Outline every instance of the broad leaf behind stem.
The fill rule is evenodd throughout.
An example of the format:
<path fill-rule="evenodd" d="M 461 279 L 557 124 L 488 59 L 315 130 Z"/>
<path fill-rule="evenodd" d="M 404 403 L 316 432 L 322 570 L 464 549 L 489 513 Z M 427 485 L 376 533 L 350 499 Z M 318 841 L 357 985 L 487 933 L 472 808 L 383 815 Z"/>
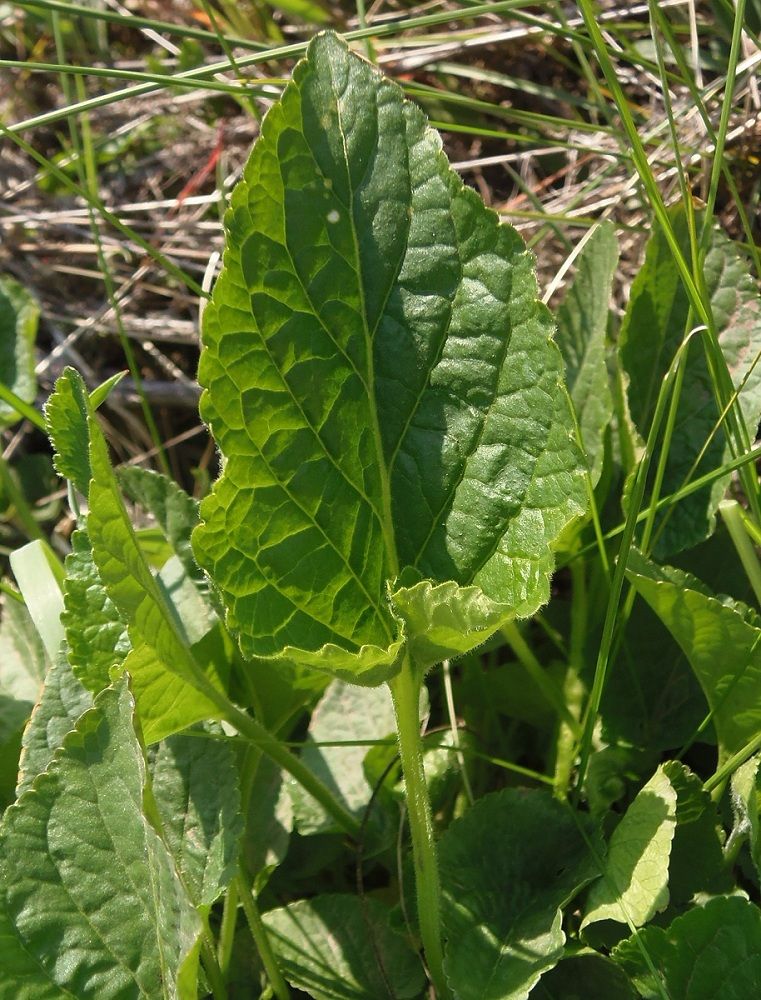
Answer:
<path fill-rule="evenodd" d="M 223 473 L 201 508 L 202 525 L 194 533 L 195 555 L 219 586 L 246 656 L 283 656 L 361 683 L 376 684 L 398 671 L 406 633 L 420 666 L 473 647 L 514 614 L 529 615 L 546 599 L 553 562 L 549 544 L 583 504 L 583 491 L 549 314 L 537 301 L 532 260 L 518 234 L 496 217 L 448 166 L 438 137 L 399 89 L 329 33 L 317 37 L 266 121 L 228 210 L 225 266 L 204 317 L 201 409 L 226 459 Z"/>
<path fill-rule="evenodd" d="M 663 231 L 657 226 L 648 244 L 645 262 L 634 282 L 619 339 L 621 361 L 629 377 L 628 399 L 632 417 L 644 437 L 651 423 L 661 382 L 687 332 L 690 315 L 689 302 Z M 761 415 L 761 366 L 757 365 L 761 346 L 761 299 L 746 260 L 737 254 L 731 241 L 719 230 L 714 230 L 703 267 L 704 278 L 721 346 L 751 441 L 755 435 Z M 720 466 L 732 456 L 715 399 L 704 346 L 696 337 L 689 347 L 674 428 L 664 472 L 661 494 L 665 496 L 681 487 L 688 475 L 693 479 Z M 659 560 L 694 545 L 714 532 L 716 509 L 730 481 L 730 474 L 690 496 L 658 518 L 653 550 Z M 683 207 L 672 209 L 672 225 L 684 253 L 690 258 L 689 232 Z"/>

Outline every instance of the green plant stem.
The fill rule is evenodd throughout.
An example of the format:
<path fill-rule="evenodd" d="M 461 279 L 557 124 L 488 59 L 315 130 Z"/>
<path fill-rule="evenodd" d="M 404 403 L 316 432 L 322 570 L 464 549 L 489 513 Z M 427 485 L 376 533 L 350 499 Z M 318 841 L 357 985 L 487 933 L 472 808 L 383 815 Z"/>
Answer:
<path fill-rule="evenodd" d="M 753 543 L 746 530 L 744 520 L 740 506 L 736 501 L 726 500 L 720 504 L 719 509 L 721 514 L 755 595 L 757 603 L 761 606 L 761 568 Z"/>
<path fill-rule="evenodd" d="M 217 959 L 222 976 L 226 979 L 228 974 L 234 943 L 239 897 L 237 885 L 235 879 L 230 885 L 225 896 L 221 923 L 218 938 Z"/>
<path fill-rule="evenodd" d="M 563 686 L 563 694 L 568 711 L 577 722 L 577 734 L 579 730 L 585 694 L 585 687 L 580 678 L 583 661 L 583 649 L 588 627 L 588 601 L 586 575 L 586 565 L 583 561 L 577 560 L 570 564 L 572 587 L 570 646 L 568 664 Z M 561 719 L 557 731 L 554 777 L 554 793 L 557 798 L 567 799 L 576 751 L 576 733 Z"/>
<path fill-rule="evenodd" d="M 401 670 L 389 683 L 394 706 L 413 853 L 419 926 L 429 974 L 439 1000 L 450 1000 L 451 996 L 444 973 L 440 914 L 441 908 L 441 891 L 430 801 L 424 771 L 419 715 L 419 702 L 422 680 L 407 654 Z"/>
<path fill-rule="evenodd" d="M 232 885 L 236 885 L 249 926 L 253 938 L 270 984 L 276 997 L 280 1000 L 290 1000 L 290 991 L 283 977 L 274 954 L 271 948 L 268 933 L 262 921 L 253 895 L 240 873 Z"/>
<path fill-rule="evenodd" d="M 581 735 L 581 728 L 579 723 L 571 714 L 566 704 L 561 690 L 545 670 L 540 662 L 531 651 L 514 622 L 510 622 L 502 628 L 502 633 L 521 664 L 559 717 L 577 737 Z"/>
<path fill-rule="evenodd" d="M 29 540 L 44 539 L 44 534 L 35 518 L 22 490 L 18 486 L 5 459 L 0 455 L 0 485 L 15 513 L 17 520 L 23 529 Z"/>
<path fill-rule="evenodd" d="M 218 964 L 209 929 L 205 925 L 202 937 L 201 946 L 201 956 L 202 964 L 208 980 L 214 1000 L 227 1000 L 227 989 Z"/>
<path fill-rule="evenodd" d="M 326 785 L 281 741 L 274 736 L 259 722 L 233 706 L 222 693 L 209 684 L 208 689 L 204 684 L 203 693 L 212 698 L 224 709 L 225 718 L 238 729 L 241 736 L 259 748 L 288 773 L 332 816 L 343 830 L 354 839 L 358 838 L 360 831 L 360 823 L 338 800 Z M 216 695 L 211 694 L 212 689 Z"/>

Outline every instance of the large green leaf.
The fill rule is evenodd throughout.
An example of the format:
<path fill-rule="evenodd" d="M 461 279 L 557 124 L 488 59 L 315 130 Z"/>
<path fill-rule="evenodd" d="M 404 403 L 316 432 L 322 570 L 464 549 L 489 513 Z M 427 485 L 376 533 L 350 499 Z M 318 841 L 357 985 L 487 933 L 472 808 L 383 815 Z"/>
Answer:
<path fill-rule="evenodd" d="M 665 996 L 678 1000 L 747 1000 L 758 995 L 761 978 L 761 910 L 742 896 L 713 898 L 703 907 L 695 907 L 672 922 L 668 928 L 649 927 L 640 932 L 637 939 L 631 938 L 621 943 L 614 951 L 613 957 L 633 979 L 642 997 L 660 1000 Z M 644 958 L 646 953 L 658 977 L 657 981 Z"/>
<path fill-rule="evenodd" d="M 197 730 L 191 735 L 175 735 L 160 743 L 153 756 L 151 770 L 153 792 L 161 818 L 164 837 L 192 899 L 198 905 L 210 906 L 223 892 L 235 873 L 242 823 L 237 767 L 234 752 L 221 734 L 214 740 L 207 731 Z"/>
<path fill-rule="evenodd" d="M 583 819 L 545 792 L 510 789 L 485 796 L 448 828 L 439 845 L 443 899 L 442 918 L 446 940 L 445 971 L 457 1000 L 523 1000 L 544 971 L 553 967 L 562 956 L 565 937 L 562 927 L 562 908 L 599 870 L 587 842 L 593 839 L 590 826 L 582 836 Z"/>
<path fill-rule="evenodd" d="M 640 927 L 668 904 L 668 878 L 670 853 L 675 831 L 677 794 L 665 771 L 659 767 L 652 779 L 641 789 L 612 835 L 602 877 L 590 891 L 581 928 L 602 920 L 611 920 Z"/>
<path fill-rule="evenodd" d="M 648 245 L 645 262 L 635 279 L 619 339 L 621 360 L 629 378 L 629 404 L 632 416 L 643 437 L 647 434 L 661 382 L 686 332 L 690 304 L 664 233 L 657 225 Z M 746 260 L 739 256 L 728 238 L 716 229 L 702 268 L 722 351 L 735 387 L 740 389 L 739 400 L 750 438 L 754 440 L 761 413 L 761 366 L 755 364 L 761 347 L 761 299 Z M 669 449 L 661 495 L 678 490 L 720 418 L 703 345 L 697 336 L 690 346 L 673 436 Z M 659 559 L 696 544 L 714 529 L 716 509 L 728 485 L 729 475 L 682 501 L 670 511 L 662 534 L 658 535 L 654 550 Z M 713 470 L 731 457 L 723 427 L 712 439 L 692 478 Z M 685 212 L 680 205 L 672 211 L 671 224 L 684 253 L 689 257 L 689 237 Z"/>
<path fill-rule="evenodd" d="M 730 598 L 715 596 L 692 575 L 667 566 L 657 566 L 633 550 L 629 557 L 627 573 L 632 583 L 669 629 L 687 657 L 702 687 L 711 710 L 712 719 L 722 751 L 728 755 L 740 750 L 761 729 L 761 619 L 751 608 Z"/>
<path fill-rule="evenodd" d="M 0 996 L 5 1000 L 41 1000 L 77 997 L 119 998 L 140 997 L 153 1000 L 190 996 L 201 925 L 164 844 L 144 815 L 143 801 L 146 790 L 146 764 L 133 728 L 133 701 L 124 678 L 113 687 L 104 691 L 66 739 L 49 766 L 6 814 L 0 829 Z"/>
<path fill-rule="evenodd" d="M 606 362 L 606 341 L 613 279 L 618 261 L 618 245 L 613 224 L 605 221 L 593 231 L 577 260 L 575 278 L 556 314 L 558 327 L 557 341 L 565 362 L 567 383 L 576 414 L 593 483 L 597 483 L 602 470 L 604 435 L 613 415 L 613 404 Z"/>
<path fill-rule="evenodd" d="M 389 996 L 405 1000 L 419 997 L 424 984 L 423 968 L 406 940 L 390 929 L 385 908 L 371 898 L 361 899 L 355 896 L 325 895 L 298 902 L 263 915 L 272 945 L 287 980 L 316 1000 L 376 1000 Z"/>
<path fill-rule="evenodd" d="M 42 695 L 36 705 L 23 735 L 17 790 L 18 796 L 30 786 L 35 777 L 47 768 L 54 754 L 83 713 L 92 706 L 92 695 L 75 677 L 63 648 L 46 674 Z"/>
<path fill-rule="evenodd" d="M 0 276 L 0 382 L 27 403 L 34 402 L 37 391 L 34 350 L 40 310 L 38 304 L 29 292 L 15 280 L 7 276 Z M 0 401 L 0 426 L 7 426 L 18 421 L 19 413 L 5 401 Z"/>
<path fill-rule="evenodd" d="M 368 749 L 361 741 L 382 739 L 395 732 L 395 719 L 391 697 L 386 687 L 367 689 L 334 680 L 312 714 L 302 759 L 333 791 L 346 807 L 360 819 L 372 795 L 372 790 L 365 777 L 362 765 Z M 297 785 L 292 788 L 295 821 L 300 833 L 307 834 L 336 830 L 336 824 L 310 795 Z M 323 742 L 356 741 L 359 745 L 340 747 L 321 747 L 316 744 Z"/>
<path fill-rule="evenodd" d="M 509 616 L 531 614 L 547 597 L 553 559 L 549 544 L 583 504 L 583 487 L 549 314 L 537 301 L 532 260 L 519 236 L 488 210 L 448 167 L 439 138 L 398 88 L 329 33 L 315 38 L 280 100 L 270 111 L 228 211 L 225 265 L 204 315 L 201 410 L 225 458 L 223 474 L 201 506 L 202 525 L 193 533 L 196 556 L 220 588 L 244 654 L 289 658 L 358 683 L 376 684 L 399 670 L 405 624 L 420 665 L 473 647 Z M 458 625 L 428 647 L 425 640 L 431 620 L 440 621 L 445 603 Z M 403 573 L 402 588 L 389 608 L 386 589 Z M 435 586 L 452 582 L 444 596 Z"/>

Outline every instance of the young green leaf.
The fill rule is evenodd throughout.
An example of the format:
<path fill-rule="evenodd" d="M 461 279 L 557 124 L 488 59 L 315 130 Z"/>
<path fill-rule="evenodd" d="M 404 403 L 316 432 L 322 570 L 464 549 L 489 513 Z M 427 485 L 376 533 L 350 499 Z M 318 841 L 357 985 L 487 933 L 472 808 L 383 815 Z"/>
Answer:
<path fill-rule="evenodd" d="M 629 377 L 629 403 L 632 416 L 643 437 L 647 433 L 662 380 L 687 332 L 689 302 L 663 231 L 657 226 L 648 244 L 645 262 L 635 279 L 619 340 L 621 361 Z M 738 397 L 751 441 L 755 436 L 761 414 L 761 366 L 755 364 L 761 347 L 761 300 L 746 261 L 737 254 L 730 240 L 716 229 L 703 265 L 705 281 L 722 348 L 735 388 L 743 387 Z M 680 488 L 720 417 L 702 343 L 696 337 L 690 345 L 673 437 L 670 444 L 661 494 L 665 495 Z M 660 559 L 696 544 L 714 530 L 716 510 L 729 482 L 729 475 L 685 499 L 669 512 L 669 519 L 653 550 Z M 732 456 L 722 427 L 712 439 L 692 478 L 717 468 Z M 672 211 L 672 226 L 684 253 L 689 258 L 689 238 L 685 212 L 681 206 Z"/>
<path fill-rule="evenodd" d="M 87 523 L 95 563 L 107 594 L 126 623 L 132 648 L 122 666 L 131 674 L 146 740 L 157 740 L 201 720 L 220 717 L 220 706 L 203 691 L 212 686 L 221 687 L 219 671 L 223 663 L 196 659 L 188 636 L 177 613 L 170 604 L 142 554 L 119 492 L 103 435 L 94 417 L 88 416 L 91 476 L 89 495 L 90 512 Z M 156 723 L 150 730 L 148 724 L 152 718 Z"/>
<path fill-rule="evenodd" d="M 194 533 L 194 553 L 219 586 L 245 656 L 280 656 L 330 671 L 345 680 L 374 685 L 399 671 L 405 632 L 419 644 L 418 665 L 477 645 L 503 619 L 532 613 L 548 596 L 552 541 L 585 501 L 549 313 L 538 303 L 532 261 L 517 233 L 497 219 L 448 167 L 439 139 L 400 90 L 330 33 L 315 38 L 279 102 L 270 110 L 227 215 L 225 266 L 204 315 L 201 410 L 225 458 L 224 472 L 201 507 L 202 524 Z M 442 613 L 437 584 L 452 583 L 445 600 L 465 627 L 448 629 L 449 640 L 427 648 L 424 635 Z M 387 588 L 404 572 L 400 588 L 388 605 Z"/>
<path fill-rule="evenodd" d="M 66 367 L 56 382 L 54 391 L 49 397 L 45 406 L 45 419 L 47 431 L 54 448 L 54 465 L 59 474 L 70 481 L 83 496 L 87 496 L 90 478 L 88 416 L 90 410 L 89 397 L 83 379 L 75 369 Z"/>
<path fill-rule="evenodd" d="M 35 777 L 47 768 L 56 750 L 60 748 L 66 735 L 74 728 L 77 721 L 86 710 L 92 706 L 92 696 L 73 673 L 63 649 L 52 664 L 46 675 L 43 690 L 23 735 L 17 789 L 17 796 L 30 786 Z"/>
<path fill-rule="evenodd" d="M 125 467 L 118 472 L 118 481 L 126 496 L 152 514 L 186 571 L 189 577 L 200 581 L 203 577 L 193 555 L 190 540 L 191 531 L 198 522 L 198 503 L 169 478 L 155 471 L 133 467 Z"/>
<path fill-rule="evenodd" d="M 447 829 L 440 843 L 446 973 L 457 1000 L 524 1000 L 543 973 L 557 964 L 563 953 L 562 907 L 600 871 L 587 841 L 603 852 L 588 824 L 585 838 L 581 831 L 582 817 L 574 818 L 569 809 L 545 792 L 509 789 L 485 796 Z"/>
<path fill-rule="evenodd" d="M 167 1000 L 178 997 L 180 976 L 193 981 L 201 925 L 163 842 L 145 817 L 146 764 L 133 728 L 134 703 L 124 678 L 112 688 L 104 690 L 66 738 L 47 769 L 6 813 L 0 828 L 0 996 L 18 1000 L 94 996 L 108 1000 L 126 996 Z"/>
<path fill-rule="evenodd" d="M 761 974 L 761 910 L 741 896 L 715 898 L 677 918 L 666 929 L 653 926 L 640 931 L 638 939 L 630 938 L 616 947 L 612 956 L 632 978 L 641 996 L 661 1000 L 665 996 L 680 1000 L 746 1000 L 757 995 Z M 644 961 L 644 954 L 648 955 L 658 978 L 654 977 L 651 967 Z"/>
<path fill-rule="evenodd" d="M 618 261 L 618 245 L 613 224 L 605 221 L 594 230 L 577 259 L 575 278 L 557 312 L 557 342 L 565 363 L 567 383 L 576 414 L 593 484 L 598 482 L 602 470 L 604 433 L 613 415 L 613 404 L 606 362 L 606 341 L 613 280 Z"/>
<path fill-rule="evenodd" d="M 37 381 L 35 371 L 36 360 L 34 351 L 40 310 L 38 304 L 29 292 L 15 280 L 7 276 L 0 276 L 0 382 L 27 403 L 34 402 L 37 391 Z M 20 420 L 20 415 L 8 402 L 0 401 L 0 426 L 8 426 Z"/>
<path fill-rule="evenodd" d="M 334 680 L 312 714 L 302 760 L 337 793 L 348 810 L 361 819 L 372 793 L 363 771 L 363 762 L 368 749 L 360 741 L 382 739 L 395 732 L 395 721 L 392 702 L 387 688 L 368 689 Z M 299 832 L 303 835 L 337 829 L 335 822 L 299 785 L 292 787 L 295 820 Z M 358 741 L 360 745 L 343 747 L 318 747 L 321 741 Z"/>
<path fill-rule="evenodd" d="M 612 835 L 602 877 L 591 889 L 581 928 L 602 920 L 611 920 L 639 927 L 668 904 L 668 877 L 670 852 L 675 830 L 677 794 L 663 768 L 658 768 L 652 779 L 641 789 Z"/>
<path fill-rule="evenodd" d="M 760 799 L 758 790 L 760 757 L 756 754 L 735 770 L 731 777 L 731 797 L 734 820 L 733 828 L 727 843 L 727 853 L 733 855 L 737 846 L 737 841 L 747 841 L 752 862 L 755 869 L 757 878 L 761 879 L 761 838 L 759 834 L 759 807 Z"/>
<path fill-rule="evenodd" d="M 222 737 L 214 739 L 200 730 L 193 735 L 175 735 L 159 744 L 151 761 L 152 788 L 160 816 L 164 839 L 195 905 L 209 907 L 225 890 L 235 873 L 242 825 L 237 767 L 233 750 Z"/>
<path fill-rule="evenodd" d="M 373 899 L 341 895 L 324 895 L 297 902 L 283 908 L 266 913 L 263 918 L 271 943 L 287 980 L 316 1000 L 377 1000 L 388 997 L 410 1000 L 419 996 L 424 984 L 423 970 L 418 958 L 404 938 L 390 929 L 386 910 Z"/>
<path fill-rule="evenodd" d="M 711 710 L 712 721 L 723 753 L 729 755 L 739 750 L 758 733 L 761 722 L 761 621 L 754 611 L 739 601 L 715 596 L 692 575 L 666 566 L 657 566 L 633 550 L 629 557 L 627 574 L 637 590 L 659 616 L 684 651 L 702 687 Z"/>
<path fill-rule="evenodd" d="M 64 599 L 64 610 L 61 617 L 68 645 L 68 659 L 77 677 L 90 691 L 97 692 L 110 684 L 110 670 L 121 663 L 131 648 L 125 624 L 103 585 L 92 555 L 92 548 L 86 528 L 81 528 L 73 533 L 71 540 L 72 549 L 65 562 Z"/>

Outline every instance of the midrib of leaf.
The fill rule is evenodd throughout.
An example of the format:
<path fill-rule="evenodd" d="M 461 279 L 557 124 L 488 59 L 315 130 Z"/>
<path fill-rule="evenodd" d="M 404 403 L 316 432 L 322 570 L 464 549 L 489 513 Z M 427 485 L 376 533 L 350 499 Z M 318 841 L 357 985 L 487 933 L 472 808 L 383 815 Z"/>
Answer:
<path fill-rule="evenodd" d="M 348 210 L 351 221 L 352 240 L 355 254 L 362 323 L 365 340 L 365 349 L 367 369 L 366 388 L 370 403 L 370 418 L 380 482 L 382 515 L 380 521 L 389 567 L 393 578 L 399 575 L 399 562 L 393 522 L 389 471 L 384 458 L 375 389 L 373 342 L 378 325 L 385 312 L 385 305 L 396 281 L 407 247 L 407 241 L 386 291 L 383 306 L 379 309 L 375 327 L 371 333 L 368 323 L 366 300 L 354 208 L 355 191 L 352 185 L 348 154 L 341 114 L 341 102 L 331 73 L 331 90 L 336 103 L 336 110 L 346 170 L 347 188 L 350 194 Z M 380 616 L 389 641 L 394 641 L 388 625 L 388 613 Z"/>

